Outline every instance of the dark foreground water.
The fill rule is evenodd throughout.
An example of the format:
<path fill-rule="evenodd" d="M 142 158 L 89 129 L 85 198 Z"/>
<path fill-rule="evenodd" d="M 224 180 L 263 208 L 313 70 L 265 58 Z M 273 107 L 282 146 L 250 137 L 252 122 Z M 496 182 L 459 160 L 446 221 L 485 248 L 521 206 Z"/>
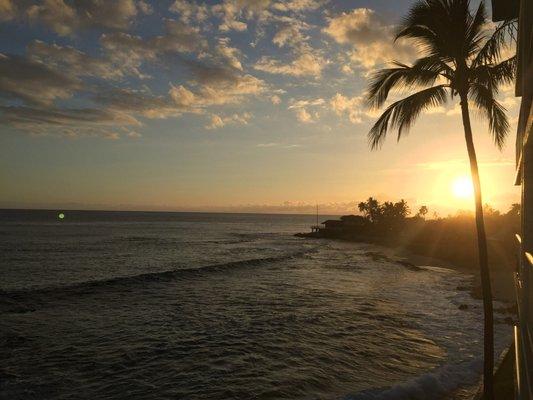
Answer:
<path fill-rule="evenodd" d="M 480 367 L 481 304 L 455 288 L 469 279 L 450 270 L 428 266 L 416 270 L 388 260 L 376 261 L 376 249 L 367 245 L 295 238 L 292 233 L 309 230 L 313 216 L 226 215 L 222 214 L 65 212 L 65 220 L 58 220 L 56 212 L 26 212 L 0 211 L 0 399 L 417 399 L 464 398 L 477 380 Z M 497 325 L 498 349 L 509 340 L 509 327 Z M 460 303 L 469 305 L 466 311 L 457 310 Z"/>

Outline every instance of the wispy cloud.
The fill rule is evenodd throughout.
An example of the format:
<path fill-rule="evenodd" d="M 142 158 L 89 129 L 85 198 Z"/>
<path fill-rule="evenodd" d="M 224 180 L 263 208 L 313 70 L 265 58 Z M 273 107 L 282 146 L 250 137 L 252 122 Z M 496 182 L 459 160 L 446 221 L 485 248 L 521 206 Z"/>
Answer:
<path fill-rule="evenodd" d="M 247 125 L 252 117 L 252 115 L 248 113 L 241 114 L 243 115 L 235 114 L 227 116 L 220 116 L 216 114 L 211 115 L 209 123 L 205 127 L 210 130 L 217 129 L 221 128 L 229 124 Z"/>
<path fill-rule="evenodd" d="M 288 144 L 273 142 L 269 142 L 271 143 L 260 143 L 255 146 L 255 147 L 262 148 L 276 148 L 293 149 L 298 148 L 303 146 L 299 144 Z"/>
<path fill-rule="evenodd" d="M 88 29 L 93 27 L 111 29 L 127 29 L 139 14 L 151 14 L 151 8 L 145 1 L 125 0 L 119 0 L 102 2 L 97 0 L 66 2 L 62 0 L 46 0 L 35 3 L 23 1 L 2 0 L 0 8 L 0 20 L 26 19 L 33 23 L 43 24 L 58 34 L 64 36 L 75 34 L 79 30 Z"/>

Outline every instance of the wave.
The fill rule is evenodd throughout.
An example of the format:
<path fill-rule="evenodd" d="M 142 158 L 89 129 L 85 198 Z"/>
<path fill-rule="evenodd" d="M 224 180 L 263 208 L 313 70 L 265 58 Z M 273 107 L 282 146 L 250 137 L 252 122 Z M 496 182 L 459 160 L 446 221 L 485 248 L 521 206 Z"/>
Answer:
<path fill-rule="evenodd" d="M 166 282 L 178 279 L 210 273 L 228 271 L 226 270 L 247 267 L 254 267 L 281 262 L 301 257 L 317 249 L 308 249 L 279 256 L 249 259 L 224 263 L 207 265 L 193 268 L 185 268 L 154 272 L 128 276 L 121 276 L 108 279 L 81 282 L 69 285 L 29 289 L 12 290 L 10 291 L 0 290 L 0 312 L 13 312 L 22 313 L 34 311 L 46 300 L 59 299 L 69 296 L 76 295 L 91 294 L 100 289 L 115 288 L 123 288 L 129 290 L 131 285 L 159 282 Z"/>
<path fill-rule="evenodd" d="M 390 387 L 372 389 L 363 391 L 351 396 L 347 396 L 345 400 L 415 400 L 438 399 L 447 398 L 455 392 L 461 389 L 472 389 L 475 391 L 482 369 L 482 359 L 476 359 L 470 361 L 458 364 L 447 364 L 433 371 L 418 376 L 405 382 L 399 383 Z"/>

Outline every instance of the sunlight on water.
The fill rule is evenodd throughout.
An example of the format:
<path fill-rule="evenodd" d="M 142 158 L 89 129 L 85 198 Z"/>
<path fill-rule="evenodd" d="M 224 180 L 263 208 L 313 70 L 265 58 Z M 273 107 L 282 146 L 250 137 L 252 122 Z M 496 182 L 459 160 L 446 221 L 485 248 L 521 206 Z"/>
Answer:
<path fill-rule="evenodd" d="M 0 251 L 5 262 L 0 271 L 0 297 L 2 362 L 0 396 L 6 398 L 76 398 L 80 392 L 90 398 L 183 398 L 190 399 L 307 398 L 408 399 L 414 393 L 431 400 L 475 385 L 479 371 L 481 305 L 465 292 L 455 290 L 466 278 L 444 268 L 408 268 L 393 261 L 375 257 L 377 250 L 367 245 L 300 239 L 291 235 L 309 226 L 308 217 L 181 214 L 161 219 L 131 215 L 122 219 L 96 213 L 82 218 L 71 213 L 68 221 L 60 226 L 52 219 L 15 221 L 2 224 Z M 504 327 L 498 326 L 499 349 L 505 341 Z M 468 304 L 468 310 L 458 310 L 459 304 Z"/>

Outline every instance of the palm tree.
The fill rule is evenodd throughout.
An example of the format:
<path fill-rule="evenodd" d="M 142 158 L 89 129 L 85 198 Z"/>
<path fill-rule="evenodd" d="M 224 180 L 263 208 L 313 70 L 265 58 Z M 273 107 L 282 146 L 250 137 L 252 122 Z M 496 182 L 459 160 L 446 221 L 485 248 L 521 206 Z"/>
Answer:
<path fill-rule="evenodd" d="M 513 82 L 516 61 L 514 56 L 501 62 L 502 49 L 514 25 L 507 21 L 496 29 L 490 37 L 486 32 L 487 22 L 483 1 L 473 13 L 470 9 L 469 0 L 418 0 L 400 25 L 395 39 L 404 38 L 414 40 L 422 56 L 411 65 L 395 62 L 392 67 L 378 71 L 372 76 L 366 98 L 371 107 L 378 108 L 384 104 L 392 89 L 409 90 L 419 87 L 423 89 L 389 105 L 368 133 L 371 149 L 377 149 L 382 145 L 389 129 L 397 129 L 398 140 L 405 134 L 421 112 L 429 108 L 443 105 L 449 99 L 459 98 L 465 137 L 475 195 L 476 222 L 480 272 L 483 296 L 484 316 L 484 395 L 486 399 L 493 399 L 493 311 L 490 276 L 488 266 L 487 242 L 484 223 L 481 187 L 471 125 L 469 108 L 471 104 L 481 111 L 487 118 L 491 135 L 499 149 L 503 146 L 509 127 L 504 107 L 496 100 L 499 85 Z"/>

